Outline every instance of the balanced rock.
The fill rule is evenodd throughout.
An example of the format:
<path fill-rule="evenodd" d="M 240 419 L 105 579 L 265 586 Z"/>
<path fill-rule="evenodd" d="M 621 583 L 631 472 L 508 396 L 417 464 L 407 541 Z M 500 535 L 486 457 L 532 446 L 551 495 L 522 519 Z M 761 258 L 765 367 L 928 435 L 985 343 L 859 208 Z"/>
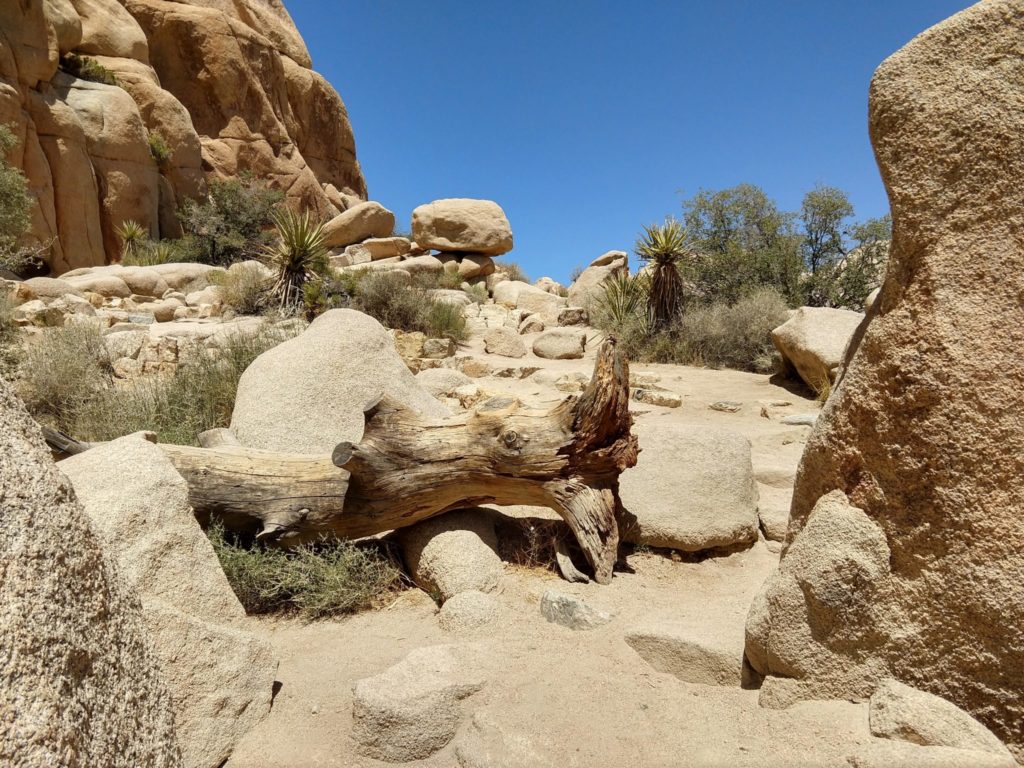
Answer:
<path fill-rule="evenodd" d="M 1024 14 L 1014 0 L 980 2 L 921 34 L 880 66 L 871 85 L 870 132 L 892 207 L 894 235 L 887 274 L 862 339 L 811 433 L 796 480 L 789 538 L 777 578 L 792 585 L 768 582 L 775 608 L 759 634 L 771 650 L 760 670 L 816 696 L 867 697 L 885 676 L 903 680 L 958 705 L 992 730 L 1022 761 L 1024 751 L 1024 634 L 1006 629 L 1024 625 L 1024 485 L 1019 481 L 1024 471 L 1024 358 L 1020 354 L 1024 324 L 1024 248 L 1016 225 L 1024 205 L 1024 87 L 1006 72 L 1019 71 Z M 806 560 L 804 537 L 814 538 L 815 511 L 836 490 L 846 494 L 863 521 L 851 531 L 838 530 L 818 545 L 837 556 L 868 534 L 871 544 L 837 560 L 824 606 L 786 615 L 781 601 L 819 595 L 798 584 L 822 577 L 825 564 Z"/>
<path fill-rule="evenodd" d="M 456 199 L 439 200 L 417 207 L 412 214 L 412 237 L 419 246 L 444 252 L 463 252 L 491 256 L 501 255 L 513 249 L 513 238 L 509 221 L 500 206 L 492 200 Z"/>
<path fill-rule="evenodd" d="M 3 577 L 0 581 L 0 693 L 0 764 L 28 768 L 48 768 L 56 765 L 125 768 L 179 768 L 183 765 L 176 735 L 172 703 L 150 643 L 138 599 L 88 520 L 69 481 L 57 470 L 35 424 L 6 382 L 0 379 L 0 496 L 4 504 L 0 521 L 0 559 L 3 563 Z"/>
<path fill-rule="evenodd" d="M 340 441 L 360 441 L 365 421 L 363 409 L 383 395 L 427 415 L 442 418 L 451 413 L 417 382 L 396 351 L 391 335 L 374 319 L 356 310 L 338 309 L 323 313 L 300 335 L 260 355 L 241 376 L 230 428 L 244 446 L 287 452 L 330 454 Z"/>
<path fill-rule="evenodd" d="M 642 447 L 636 467 L 624 471 L 620 478 L 620 494 L 626 514 L 621 533 L 623 541 L 685 551 L 698 551 L 754 543 L 758 534 L 758 490 L 753 474 L 750 442 L 743 436 L 732 431 L 695 424 L 685 425 L 654 424 L 641 420 L 633 426 Z"/>
<path fill-rule="evenodd" d="M 865 314 L 848 310 L 817 307 L 803 307 L 793 312 L 788 321 L 772 331 L 771 336 L 787 370 L 797 373 L 802 380 L 815 391 L 819 391 L 835 380 L 837 370 L 841 364 L 849 342 L 863 319 Z"/>

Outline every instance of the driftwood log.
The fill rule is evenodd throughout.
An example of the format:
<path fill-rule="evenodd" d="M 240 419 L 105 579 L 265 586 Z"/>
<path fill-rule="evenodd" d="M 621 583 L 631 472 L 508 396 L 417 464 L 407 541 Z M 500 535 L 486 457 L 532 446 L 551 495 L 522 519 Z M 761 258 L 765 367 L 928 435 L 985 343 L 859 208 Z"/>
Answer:
<path fill-rule="evenodd" d="M 384 400 L 369 406 L 364 436 L 358 444 L 340 443 L 330 457 L 278 453 L 240 447 L 221 429 L 202 435 L 202 448 L 160 444 L 189 486 L 191 504 L 201 521 L 219 517 L 229 529 L 253 533 L 286 546 L 326 535 L 355 538 L 407 526 L 449 510 L 483 504 L 548 506 L 558 512 L 572 530 L 599 583 L 609 582 L 618 552 L 618 475 L 637 461 L 638 446 L 630 430 L 628 363 L 610 338 L 600 347 L 590 385 L 580 396 L 570 396 L 551 409 L 531 409 L 512 398 L 491 398 L 471 412 L 441 420 L 429 419 Z M 50 444 L 72 454 L 89 446 L 49 434 Z"/>

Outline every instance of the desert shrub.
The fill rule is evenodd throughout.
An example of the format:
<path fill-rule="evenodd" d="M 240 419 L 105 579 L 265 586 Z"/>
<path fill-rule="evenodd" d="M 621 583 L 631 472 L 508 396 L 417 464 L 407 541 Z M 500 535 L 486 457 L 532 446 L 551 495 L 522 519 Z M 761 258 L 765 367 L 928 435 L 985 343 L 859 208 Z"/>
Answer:
<path fill-rule="evenodd" d="M 263 258 L 277 276 L 270 292 L 281 310 L 293 310 L 303 303 L 305 284 L 326 274 L 330 268 L 325 240 L 324 224 L 315 220 L 309 213 L 298 214 L 287 208 L 273 213 L 273 220 L 278 241 L 264 250 Z"/>
<path fill-rule="evenodd" d="M 68 53 L 61 58 L 60 66 L 67 73 L 79 79 L 111 85 L 117 85 L 117 79 L 113 72 L 88 56 L 83 56 L 73 53 Z"/>
<path fill-rule="evenodd" d="M 741 298 L 733 305 L 719 303 L 694 308 L 683 314 L 675 329 L 682 356 L 692 363 L 698 363 L 710 367 L 723 367 L 767 373 L 773 369 L 775 352 L 770 336 L 770 331 L 787 321 L 787 304 L 781 294 L 774 288 L 760 288 Z"/>
<path fill-rule="evenodd" d="M 15 304 L 9 293 L 0 290 L 0 378 L 10 381 L 15 377 L 20 357 L 20 346 L 18 342 L 18 331 L 13 318 Z"/>
<path fill-rule="evenodd" d="M 187 262 L 192 260 L 192 253 L 185 242 L 181 240 L 167 240 L 153 241 L 147 240 L 129 254 L 122 256 L 122 264 L 126 266 L 150 266 L 169 263 Z"/>
<path fill-rule="evenodd" d="M 604 291 L 592 303 L 590 310 L 595 327 L 615 331 L 639 318 L 646 318 L 648 305 L 649 279 L 645 274 L 633 275 L 623 273 L 611 277 L 603 283 Z"/>
<path fill-rule="evenodd" d="M 153 130 L 148 137 L 148 143 L 151 155 L 159 168 L 165 168 L 169 163 L 172 157 L 173 153 L 162 134 Z"/>
<path fill-rule="evenodd" d="M 433 299 L 428 292 L 435 284 L 430 277 L 417 277 L 410 281 L 406 276 L 387 272 L 367 272 L 350 282 L 353 296 L 353 307 L 375 318 L 385 327 L 409 332 L 416 331 L 422 332 L 433 338 L 448 338 L 459 342 L 465 338 L 465 320 L 459 307 Z"/>
<path fill-rule="evenodd" d="M 584 266 L 579 265 L 575 265 L 570 274 L 570 284 L 575 283 L 582 275 L 585 270 Z"/>
<path fill-rule="evenodd" d="M 279 612 L 297 613 L 309 620 L 352 613 L 379 605 L 401 587 L 400 572 L 393 562 L 378 549 L 342 542 L 323 542 L 316 545 L 307 545 L 288 551 L 245 545 L 226 533 L 218 523 L 207 532 L 228 581 L 248 614 L 261 614 Z"/>
<path fill-rule="evenodd" d="M 269 327 L 256 334 L 236 333 L 229 336 L 215 352 L 197 352 L 171 376 L 145 376 L 115 387 L 108 386 L 88 398 L 66 430 L 78 438 L 88 440 L 109 440 L 144 429 L 156 432 L 160 441 L 195 446 L 198 434 L 209 429 L 229 426 L 240 377 L 252 361 L 263 352 L 295 335 L 299 329 L 286 330 L 279 327 Z"/>
<path fill-rule="evenodd" d="M 97 326 L 89 324 L 77 324 L 45 330 L 26 347 L 20 365 L 20 384 L 22 397 L 33 415 L 52 424 L 58 428 L 73 434 L 80 416 L 90 403 L 103 395 L 111 383 L 109 360 L 101 333 Z"/>
<path fill-rule="evenodd" d="M 349 307 L 351 303 L 351 281 L 346 280 L 333 270 L 329 269 L 327 273 L 307 282 L 304 286 L 303 303 L 303 309 L 307 320 L 311 321 L 328 310 Z"/>
<path fill-rule="evenodd" d="M 273 214 L 284 197 L 282 192 L 270 189 L 248 175 L 233 179 L 210 181 L 208 198 L 203 201 L 186 201 L 179 212 L 179 218 L 187 235 L 186 242 L 192 253 L 190 260 L 213 265 L 227 266 L 234 262 L 258 258 L 273 239 L 268 230 L 273 223 Z"/>
<path fill-rule="evenodd" d="M 442 289 L 453 290 L 459 290 L 465 281 L 461 275 L 457 272 L 447 272 L 443 271 L 435 275 L 434 282 L 434 287 Z"/>
<path fill-rule="evenodd" d="M 506 261 L 502 260 L 497 265 L 497 270 L 506 274 L 508 280 L 530 283 L 530 279 L 526 273 L 518 263 L 511 261 Z"/>
<path fill-rule="evenodd" d="M 0 269 L 5 269 L 20 274 L 27 265 L 31 255 L 21 244 L 21 240 L 30 227 L 30 213 L 33 202 L 29 193 L 27 180 L 23 173 L 6 160 L 6 153 L 12 150 L 19 143 L 10 128 L 0 124 Z"/>
<path fill-rule="evenodd" d="M 214 280 L 219 287 L 223 304 L 240 314 L 255 315 L 263 313 L 271 304 L 271 290 L 273 281 L 258 265 L 250 263 L 236 266 Z"/>

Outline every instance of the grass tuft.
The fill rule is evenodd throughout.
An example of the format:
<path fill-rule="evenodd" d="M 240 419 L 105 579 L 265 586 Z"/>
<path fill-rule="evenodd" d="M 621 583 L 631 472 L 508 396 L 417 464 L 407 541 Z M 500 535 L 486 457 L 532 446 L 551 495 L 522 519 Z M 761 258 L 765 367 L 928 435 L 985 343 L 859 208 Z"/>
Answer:
<path fill-rule="evenodd" d="M 213 524 L 207 532 L 227 579 L 246 611 L 251 614 L 296 613 L 308 620 L 344 615 L 379 606 L 402 587 L 401 574 L 395 563 L 379 549 L 342 542 L 325 541 L 315 545 L 306 545 L 290 551 L 245 546 L 226 532 L 220 524 Z"/>

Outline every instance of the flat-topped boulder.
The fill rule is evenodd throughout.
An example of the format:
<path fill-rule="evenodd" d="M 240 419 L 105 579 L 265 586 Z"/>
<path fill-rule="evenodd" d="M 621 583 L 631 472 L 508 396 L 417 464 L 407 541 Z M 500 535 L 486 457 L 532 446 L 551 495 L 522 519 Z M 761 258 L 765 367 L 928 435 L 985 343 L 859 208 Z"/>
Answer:
<path fill-rule="evenodd" d="M 390 238 L 394 229 L 395 219 L 394 214 L 379 203 L 369 200 L 355 205 L 329 221 L 324 227 L 324 245 L 328 248 L 344 247 L 360 243 L 372 238 Z"/>
<path fill-rule="evenodd" d="M 509 221 L 500 206 L 493 201 L 455 198 L 438 200 L 418 207 L 413 211 L 412 222 L 413 239 L 419 246 L 445 252 L 464 252 L 497 257 L 513 249 L 513 237 Z"/>

